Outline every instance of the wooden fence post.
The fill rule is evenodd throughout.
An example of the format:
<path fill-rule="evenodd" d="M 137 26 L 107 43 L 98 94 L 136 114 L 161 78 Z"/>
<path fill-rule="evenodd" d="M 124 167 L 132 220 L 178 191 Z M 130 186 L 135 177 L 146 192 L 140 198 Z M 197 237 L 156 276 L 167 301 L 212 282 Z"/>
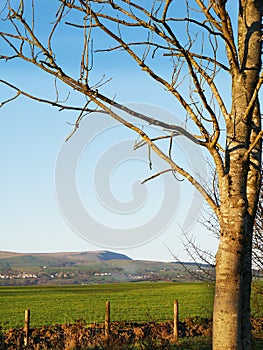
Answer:
<path fill-rule="evenodd" d="M 107 301 L 106 304 L 105 322 L 105 336 L 108 337 L 110 336 L 110 301 Z"/>
<path fill-rule="evenodd" d="M 29 336 L 30 320 L 30 310 L 26 309 L 25 312 L 24 328 L 25 336 L 24 341 L 24 345 L 27 346 L 29 345 Z"/>
<path fill-rule="evenodd" d="M 179 312 L 178 307 L 178 300 L 174 300 L 174 330 L 173 339 L 175 343 L 178 341 L 178 323 L 179 321 L 178 310 Z"/>

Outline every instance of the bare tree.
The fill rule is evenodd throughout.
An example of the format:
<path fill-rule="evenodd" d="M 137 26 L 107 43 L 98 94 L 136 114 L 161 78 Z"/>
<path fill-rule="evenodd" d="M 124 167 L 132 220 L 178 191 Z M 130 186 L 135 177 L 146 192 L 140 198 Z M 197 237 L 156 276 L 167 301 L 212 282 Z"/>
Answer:
<path fill-rule="evenodd" d="M 2 1 L 1 44 L 1 60 L 23 60 L 46 72 L 85 97 L 84 107 L 73 106 L 43 97 L 39 98 L 15 86 L 13 82 L 0 80 L 4 84 L 17 91 L 16 95 L 7 100 L 3 104 L 21 95 L 50 104 L 61 109 L 80 110 L 74 130 L 78 128 L 84 115 L 99 108 L 116 120 L 137 133 L 153 152 L 166 161 L 168 169 L 183 176 L 200 192 L 217 216 L 220 226 L 220 237 L 216 260 L 216 284 L 213 323 L 213 348 L 217 350 L 228 349 L 247 349 L 251 348 L 250 308 L 252 245 L 253 225 L 257 207 L 260 183 L 261 149 L 261 115 L 258 95 L 263 81 L 261 61 L 262 47 L 262 36 L 261 27 L 263 4 L 261 0 L 187 0 L 183 1 L 167 0 L 141 2 L 137 0 L 57 0 L 58 6 L 54 22 L 47 24 L 45 32 L 39 34 L 36 15 L 37 1 L 8 0 Z M 131 59 L 150 77 L 170 94 L 185 111 L 185 128 L 134 111 L 104 93 L 104 80 L 94 79 L 93 60 L 99 49 L 104 55 L 119 52 L 119 59 Z M 187 137 L 204 149 L 214 163 L 219 189 L 219 201 L 215 200 L 196 177 L 177 163 L 177 159 L 171 148 L 166 152 L 159 147 L 157 138 L 152 139 L 145 131 L 129 120 L 129 115 L 166 130 L 170 146 L 174 141 L 174 135 L 178 134 Z M 56 34 L 61 26 L 69 26 L 83 37 L 83 43 L 78 76 L 68 75 L 56 55 Z M 96 47 L 96 38 L 102 35 L 107 38 L 109 46 L 105 48 Z"/>

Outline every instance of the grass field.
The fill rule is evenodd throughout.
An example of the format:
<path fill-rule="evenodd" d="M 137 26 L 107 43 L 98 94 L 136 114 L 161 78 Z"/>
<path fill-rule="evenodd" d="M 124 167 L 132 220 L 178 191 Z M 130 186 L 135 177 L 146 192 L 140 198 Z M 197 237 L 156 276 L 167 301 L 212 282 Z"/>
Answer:
<path fill-rule="evenodd" d="M 89 323 L 99 323 L 104 322 L 105 303 L 108 299 L 111 303 L 111 321 L 128 321 L 141 322 L 154 321 L 158 322 L 172 320 L 173 318 L 173 305 L 174 299 L 178 299 L 179 303 L 179 318 L 183 320 L 186 317 L 211 317 L 213 303 L 214 285 L 210 283 L 141 283 L 125 283 L 98 285 L 51 287 L 0 287 L 0 325 L 5 329 L 12 327 L 23 327 L 24 309 L 31 309 L 31 327 L 35 326 L 50 325 L 58 323 L 72 323 L 79 319 L 83 319 Z M 259 306 L 257 300 L 254 307 L 254 312 Z M 263 310 L 262 306 L 259 310 Z"/>

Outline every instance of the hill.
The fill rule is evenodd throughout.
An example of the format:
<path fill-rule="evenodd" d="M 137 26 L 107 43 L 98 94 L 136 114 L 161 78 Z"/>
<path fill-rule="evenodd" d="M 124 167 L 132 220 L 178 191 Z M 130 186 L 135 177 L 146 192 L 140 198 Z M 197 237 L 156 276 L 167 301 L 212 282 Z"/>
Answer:
<path fill-rule="evenodd" d="M 126 255 L 109 251 L 64 252 L 54 253 L 22 253 L 6 252 L 0 251 L 0 285 L 38 285 L 49 284 L 53 285 L 74 284 L 82 284 L 116 282 L 131 281 L 171 281 L 180 280 L 178 281 L 192 280 L 198 277 L 204 277 L 213 270 L 206 265 L 200 266 L 193 263 L 185 263 L 183 264 L 171 262 L 160 262 L 133 260 Z"/>
<path fill-rule="evenodd" d="M 94 262 L 114 260 L 130 260 L 132 259 L 123 254 L 116 253 L 109 251 L 97 251 L 75 252 L 69 252 L 47 253 L 18 253 L 12 252 L 0 251 L 0 269 L 4 267 L 15 268 L 26 268 L 30 267 L 51 266 L 58 266 L 56 267 L 78 265 L 82 263 L 89 262 Z"/>

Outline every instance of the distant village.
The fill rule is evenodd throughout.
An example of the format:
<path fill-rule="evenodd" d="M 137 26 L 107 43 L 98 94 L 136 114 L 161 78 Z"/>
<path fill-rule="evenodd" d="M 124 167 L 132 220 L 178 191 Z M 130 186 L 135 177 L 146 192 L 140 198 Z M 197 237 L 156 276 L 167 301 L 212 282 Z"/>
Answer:
<path fill-rule="evenodd" d="M 15 281 L 20 282 L 19 284 L 40 284 L 50 282 L 57 280 L 64 280 L 65 283 L 68 280 L 69 283 L 90 283 L 98 281 L 99 282 L 109 282 L 117 280 L 162 280 L 171 281 L 171 278 L 166 278 L 153 272 L 150 272 L 146 274 L 129 273 L 107 272 L 95 272 L 91 273 L 90 271 L 85 272 L 81 271 L 66 272 L 62 271 L 52 273 L 43 271 L 34 273 L 22 272 L 13 272 L 11 271 L 6 273 L 0 273 L 1 285 L 5 285 L 17 284 Z M 25 283 L 25 279 L 26 280 L 31 280 L 31 283 L 28 281 L 30 283 Z M 179 278 L 181 276 L 174 276 Z M 37 280 L 34 283 L 33 280 Z M 13 280 L 14 283 L 10 282 Z M 6 281 L 6 283 L 2 282 Z"/>
<path fill-rule="evenodd" d="M 176 282 L 198 281 L 202 280 L 207 281 L 214 281 L 215 269 L 213 265 L 191 262 L 165 262 L 137 260 L 133 260 L 127 256 L 122 254 L 109 251 L 86 251 L 82 252 L 39 253 L 20 253 L 0 252 L 0 286 L 54 285 L 68 285 L 73 284 L 83 285 L 104 283 L 123 282 L 155 281 Z"/>
<path fill-rule="evenodd" d="M 78 284 L 105 283 L 125 281 L 159 281 L 192 280 L 195 278 L 190 276 L 190 275 L 186 277 L 185 271 L 168 271 L 162 270 L 158 271 L 141 271 L 141 273 L 135 272 L 126 272 L 121 269 L 117 269 L 112 271 L 94 271 L 87 269 L 88 270 L 58 271 L 51 271 L 45 266 L 41 266 L 40 271 L 34 272 L 19 272 L 10 270 L 4 272 L 0 272 L 0 285 L 36 285 L 53 284 L 57 285 L 62 284 Z M 200 276 L 204 274 L 204 270 L 195 269 L 193 273 L 200 275 Z"/>

